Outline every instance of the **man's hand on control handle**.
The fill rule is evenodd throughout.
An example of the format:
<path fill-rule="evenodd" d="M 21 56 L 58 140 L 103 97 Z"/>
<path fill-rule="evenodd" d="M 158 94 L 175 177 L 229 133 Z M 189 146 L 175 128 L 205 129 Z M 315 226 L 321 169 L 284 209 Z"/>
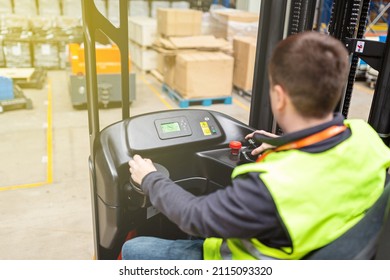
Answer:
<path fill-rule="evenodd" d="M 266 136 L 275 138 L 280 136 L 263 130 L 258 130 L 254 132 L 245 136 L 245 139 L 249 139 L 254 137 L 255 134 L 261 134 Z M 275 147 L 271 145 L 266 143 L 262 143 L 261 145 L 253 150 L 252 150 L 251 154 L 254 155 L 258 155 L 265 151 L 265 150 Z"/>
<path fill-rule="evenodd" d="M 129 172 L 130 170 L 132 180 L 136 183 L 140 185 L 141 185 L 143 178 L 150 173 L 154 171 L 157 171 L 155 167 L 150 159 L 145 159 L 138 155 L 134 155 L 133 159 L 129 161 L 129 167 L 130 165 Z"/>

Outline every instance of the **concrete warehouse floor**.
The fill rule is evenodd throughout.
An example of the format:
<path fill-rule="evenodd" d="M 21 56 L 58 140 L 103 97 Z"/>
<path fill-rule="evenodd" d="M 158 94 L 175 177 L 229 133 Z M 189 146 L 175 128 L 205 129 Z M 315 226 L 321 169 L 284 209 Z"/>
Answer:
<path fill-rule="evenodd" d="M 0 114 L 0 132 L 1 138 L 0 155 L 0 259 L 92 259 L 94 254 L 93 249 L 93 235 L 89 175 L 87 160 L 90 152 L 88 129 L 87 110 L 74 110 L 71 103 L 67 85 L 67 75 L 65 71 L 49 71 L 46 85 L 42 90 L 24 89 L 25 95 L 33 100 L 34 110 L 20 110 L 10 111 Z M 161 84 L 152 76 L 139 74 L 137 78 L 137 96 L 130 109 L 132 116 L 147 112 L 178 108 L 177 104 L 161 92 Z M 356 83 L 349 117 L 367 119 L 372 98 L 373 91 L 362 83 Z M 250 101 L 233 94 L 233 105 L 191 106 L 223 112 L 248 124 Z M 108 109 L 100 111 L 101 128 L 121 119 L 121 109 Z"/>

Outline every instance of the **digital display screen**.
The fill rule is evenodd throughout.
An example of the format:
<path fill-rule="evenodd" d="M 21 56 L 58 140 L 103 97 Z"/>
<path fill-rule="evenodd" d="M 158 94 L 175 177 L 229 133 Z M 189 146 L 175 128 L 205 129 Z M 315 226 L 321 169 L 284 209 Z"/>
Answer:
<path fill-rule="evenodd" d="M 161 124 L 161 128 L 163 133 L 178 132 L 181 130 L 178 122 L 172 122 L 168 123 L 165 123 Z"/>

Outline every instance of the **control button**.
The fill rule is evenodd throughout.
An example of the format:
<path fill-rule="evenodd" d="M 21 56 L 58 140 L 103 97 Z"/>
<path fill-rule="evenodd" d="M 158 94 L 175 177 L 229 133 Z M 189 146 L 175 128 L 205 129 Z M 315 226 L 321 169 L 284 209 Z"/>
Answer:
<path fill-rule="evenodd" d="M 239 155 L 240 151 L 240 150 L 242 146 L 241 142 L 237 141 L 232 141 L 229 143 L 229 147 L 231 150 L 231 155 Z"/>

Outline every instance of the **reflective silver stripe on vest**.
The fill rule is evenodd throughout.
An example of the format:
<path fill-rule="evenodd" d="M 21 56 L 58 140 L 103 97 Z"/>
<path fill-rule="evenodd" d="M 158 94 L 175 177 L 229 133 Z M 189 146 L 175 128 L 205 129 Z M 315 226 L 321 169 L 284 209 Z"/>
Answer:
<path fill-rule="evenodd" d="M 241 241 L 246 250 L 254 257 L 257 259 L 262 260 L 277 260 L 277 258 L 272 258 L 274 257 L 267 256 L 261 253 L 250 241 L 246 239 L 242 239 Z"/>
<path fill-rule="evenodd" d="M 222 259 L 225 260 L 232 260 L 232 253 L 229 248 L 227 243 L 226 239 L 223 239 L 223 241 L 220 247 L 220 251 Z"/>
<path fill-rule="evenodd" d="M 245 249 L 255 258 L 261 260 L 277 260 L 277 258 L 275 258 L 262 254 L 249 240 L 245 239 L 241 239 L 240 241 L 241 241 Z M 223 260 L 232 260 L 232 253 L 228 246 L 227 241 L 228 240 L 224 239 L 221 245 L 220 250 L 221 256 Z"/>

